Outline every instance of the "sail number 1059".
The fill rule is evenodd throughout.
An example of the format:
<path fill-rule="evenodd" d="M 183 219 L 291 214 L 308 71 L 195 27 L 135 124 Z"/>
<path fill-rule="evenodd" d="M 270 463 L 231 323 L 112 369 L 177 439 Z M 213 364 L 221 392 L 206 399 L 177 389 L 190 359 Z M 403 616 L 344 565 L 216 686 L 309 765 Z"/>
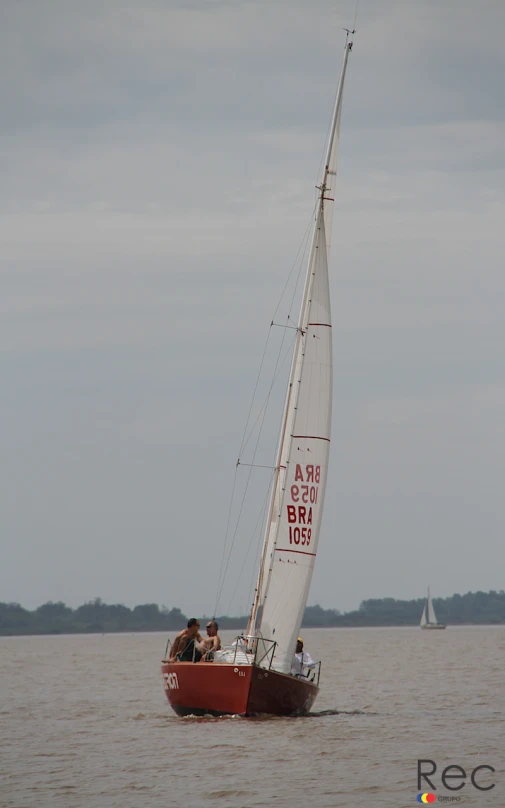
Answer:
<path fill-rule="evenodd" d="M 307 503 L 316 504 L 318 496 L 318 486 L 312 486 L 304 485 L 300 486 L 296 485 L 291 485 L 291 500 L 296 503 L 300 501 Z"/>
<path fill-rule="evenodd" d="M 302 528 L 289 526 L 289 544 L 299 544 L 307 546 L 310 544 L 311 536 L 311 528 L 303 527 Z"/>

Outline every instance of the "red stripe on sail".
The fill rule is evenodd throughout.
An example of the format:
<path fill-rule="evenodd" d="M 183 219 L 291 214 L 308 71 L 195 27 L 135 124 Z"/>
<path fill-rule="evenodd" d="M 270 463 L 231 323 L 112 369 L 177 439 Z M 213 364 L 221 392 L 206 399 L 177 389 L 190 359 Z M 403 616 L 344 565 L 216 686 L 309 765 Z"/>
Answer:
<path fill-rule="evenodd" d="M 316 556 L 316 553 L 311 553 L 304 551 L 294 550 L 287 548 L 275 548 L 275 552 L 288 552 L 301 554 L 305 554 L 311 556 Z"/>
<path fill-rule="evenodd" d="M 292 435 L 292 438 L 301 439 L 314 439 L 323 440 L 329 442 L 331 442 L 329 438 L 317 436 L 305 435 L 307 436 L 297 435 Z"/>
<path fill-rule="evenodd" d="M 331 329 L 332 325 L 331 324 L 321 323 L 308 323 L 307 326 L 319 326 L 330 327 Z"/>

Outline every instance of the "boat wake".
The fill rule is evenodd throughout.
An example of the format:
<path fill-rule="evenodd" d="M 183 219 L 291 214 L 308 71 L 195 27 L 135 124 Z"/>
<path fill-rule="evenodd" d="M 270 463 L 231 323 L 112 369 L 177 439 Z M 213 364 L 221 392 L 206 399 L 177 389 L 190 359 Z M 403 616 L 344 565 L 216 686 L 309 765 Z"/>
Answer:
<path fill-rule="evenodd" d="M 338 715 L 347 716 L 373 716 L 379 714 L 368 710 L 366 707 L 361 709 L 349 710 L 328 709 L 317 711 L 312 711 L 302 716 L 277 716 L 269 714 L 262 714 L 254 716 L 244 716 L 236 714 L 232 714 L 219 716 L 206 715 L 202 716 L 188 715 L 183 717 L 183 721 L 208 723 L 209 722 L 219 722 L 232 720 L 263 721 L 287 720 L 294 719 L 319 718 Z"/>

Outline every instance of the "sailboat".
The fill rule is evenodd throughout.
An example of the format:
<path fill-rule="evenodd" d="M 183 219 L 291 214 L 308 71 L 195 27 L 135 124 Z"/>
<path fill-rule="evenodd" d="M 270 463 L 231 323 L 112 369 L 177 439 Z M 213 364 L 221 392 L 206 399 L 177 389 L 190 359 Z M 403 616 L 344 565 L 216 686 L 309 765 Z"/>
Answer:
<path fill-rule="evenodd" d="M 231 646 L 215 653 L 212 661 L 176 661 L 166 651 L 162 666 L 165 691 L 170 704 L 178 715 L 255 715 L 259 714 L 294 715 L 306 714 L 310 710 L 319 691 L 320 666 L 297 675 L 291 673 L 296 644 L 306 605 L 316 556 L 323 509 L 329 459 L 332 395 L 332 351 L 328 256 L 331 232 L 339 134 L 345 76 L 354 31 L 347 31 L 343 61 L 331 123 L 322 179 L 318 191 L 311 244 L 273 475 L 258 578 L 246 633 Z"/>
<path fill-rule="evenodd" d="M 439 623 L 436 616 L 431 597 L 430 589 L 428 586 L 428 593 L 421 617 L 420 626 L 423 629 L 445 629 L 446 625 Z"/>

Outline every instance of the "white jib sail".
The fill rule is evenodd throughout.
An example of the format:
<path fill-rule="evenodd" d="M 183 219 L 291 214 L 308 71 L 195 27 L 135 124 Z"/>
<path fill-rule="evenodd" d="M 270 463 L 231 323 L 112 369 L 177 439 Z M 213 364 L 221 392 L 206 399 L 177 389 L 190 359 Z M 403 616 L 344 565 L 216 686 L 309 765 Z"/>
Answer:
<path fill-rule="evenodd" d="M 289 673 L 308 595 L 316 554 L 323 508 L 328 466 L 331 423 L 332 388 L 332 352 L 330 298 L 329 291 L 327 225 L 331 227 L 339 129 L 345 72 L 352 43 L 346 43 L 343 65 L 334 109 L 319 203 L 310 255 L 281 434 L 260 572 L 248 632 L 255 632 L 258 607 L 262 608 L 259 628 L 264 639 L 275 640 L 277 644 L 273 665 L 278 670 Z"/>
<path fill-rule="evenodd" d="M 423 608 L 423 611 L 421 616 L 420 625 L 421 627 L 426 625 L 427 621 L 426 616 L 426 603 Z"/>

